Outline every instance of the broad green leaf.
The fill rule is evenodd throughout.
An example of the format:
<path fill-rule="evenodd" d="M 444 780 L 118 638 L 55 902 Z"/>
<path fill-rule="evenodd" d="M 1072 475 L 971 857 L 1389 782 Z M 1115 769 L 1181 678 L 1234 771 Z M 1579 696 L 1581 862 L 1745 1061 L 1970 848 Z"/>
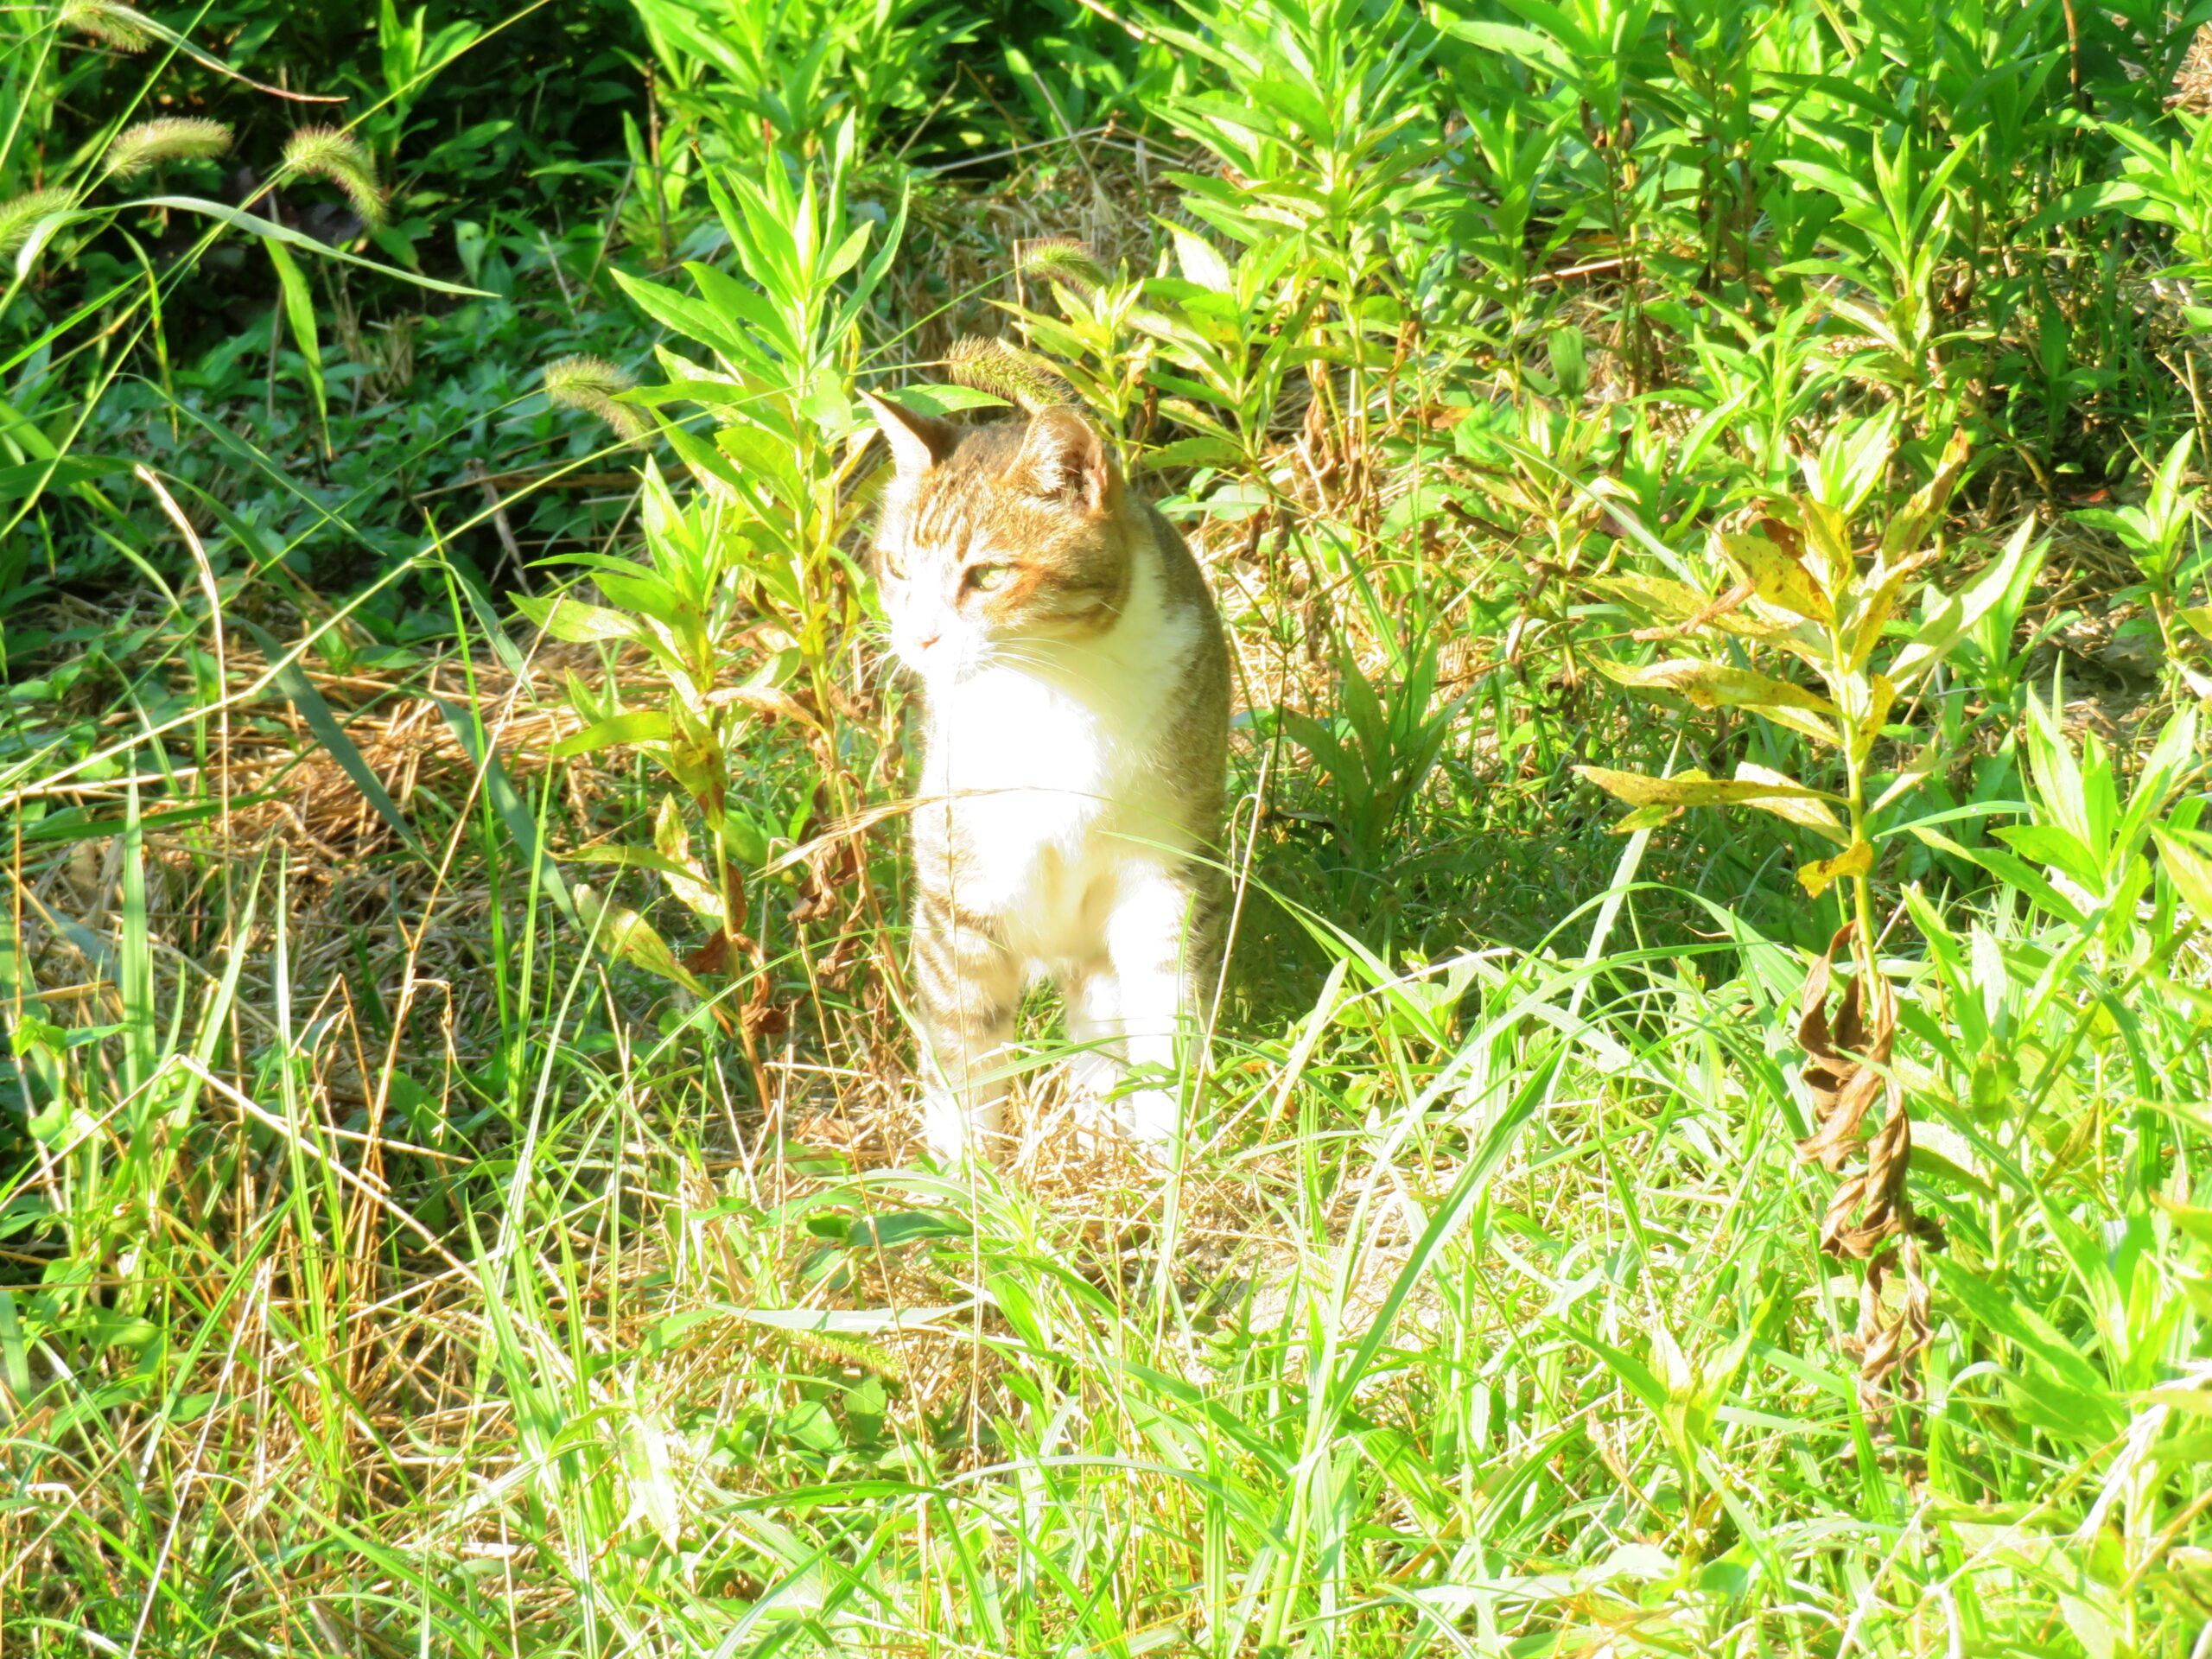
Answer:
<path fill-rule="evenodd" d="M 1861 182 L 1826 164 L 1796 159 L 1781 159 L 1775 164 L 1782 171 L 1810 184 L 1847 203 L 1871 207 L 1874 205 L 1874 197 Z"/>
<path fill-rule="evenodd" d="M 2105 874 L 2095 857 L 2073 832 L 2056 823 L 2030 823 L 2000 827 L 1993 831 L 1996 838 L 2016 852 L 2047 868 L 2062 871 L 2069 879 L 2094 892 L 2104 885 Z"/>
<path fill-rule="evenodd" d="M 669 716 L 663 711 L 647 710 L 626 713 L 594 723 L 553 745 L 549 753 L 554 758 L 566 758 L 620 745 L 635 745 L 667 741 L 671 729 Z"/>
<path fill-rule="evenodd" d="M 2185 904 L 2204 927 L 2212 928 L 2212 837 L 2200 832 L 2183 832 L 2157 825 L 2151 831 L 2158 849 L 2161 866 Z"/>
<path fill-rule="evenodd" d="M 1234 276 L 1227 262 L 1212 245 L 1182 226 L 1172 224 L 1168 226 L 1175 245 L 1179 266 L 1186 280 L 1214 293 L 1230 293 L 1234 288 Z"/>
<path fill-rule="evenodd" d="M 1917 823 L 1904 827 L 1926 846 L 1987 870 L 2071 926 L 2079 929 L 2087 926 L 2087 919 L 2077 906 L 2025 860 L 2010 852 L 1993 848 L 1969 848 Z"/>
<path fill-rule="evenodd" d="M 1007 398 L 982 389 L 949 383 L 914 383 L 893 391 L 885 390 L 877 392 L 887 401 L 925 415 L 948 416 L 981 408 L 1007 408 Z"/>
<path fill-rule="evenodd" d="M 698 980 L 677 960 L 658 932 L 633 911 L 605 899 L 588 886 L 579 884 L 571 890 L 580 923 L 603 952 L 673 982 L 702 997 L 709 995 Z"/>
<path fill-rule="evenodd" d="M 2107 181 L 2064 191 L 2023 224 L 2013 235 L 2024 238 L 2036 237 L 2063 223 L 2082 218 L 2109 207 L 2124 207 L 2142 200 L 2144 193 L 2139 185 L 2125 181 Z"/>
<path fill-rule="evenodd" d="M 672 331 L 741 362 L 751 356 L 745 341 L 731 331 L 714 308 L 703 302 L 666 287 L 634 277 L 619 269 L 611 270 L 616 282 L 650 317 Z"/>
<path fill-rule="evenodd" d="M 1900 692 L 1909 690 L 1915 680 L 1939 663 L 1976 622 L 2006 594 L 2019 562 L 2027 556 L 2033 540 L 2037 523 L 2032 517 L 2024 519 L 2004 552 L 1960 594 L 1947 600 L 1899 652 L 1885 671 Z"/>
<path fill-rule="evenodd" d="M 1226 467 L 1234 465 L 1243 457 L 1236 444 L 1221 437 L 1199 435 L 1176 440 L 1145 452 L 1142 461 L 1148 469 L 1173 467 Z"/>
<path fill-rule="evenodd" d="M 1535 31 L 1501 22 L 1445 16 L 1438 17 L 1437 26 L 1445 32 L 1490 50 L 1516 59 L 1531 67 L 1567 79 L 1576 73 L 1573 61 L 1557 43 Z"/>
<path fill-rule="evenodd" d="M 639 624 L 623 613 L 580 601 L 566 595 L 531 596 L 517 594 L 512 601 L 519 612 L 553 638 L 571 645 L 610 640 L 629 641 L 639 638 Z"/>

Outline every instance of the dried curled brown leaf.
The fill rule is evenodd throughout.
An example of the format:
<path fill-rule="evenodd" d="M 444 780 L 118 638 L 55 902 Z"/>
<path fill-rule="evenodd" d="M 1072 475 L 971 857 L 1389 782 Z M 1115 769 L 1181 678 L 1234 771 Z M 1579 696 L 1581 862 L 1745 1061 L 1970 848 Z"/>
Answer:
<path fill-rule="evenodd" d="M 1838 1184 L 1821 1221 L 1821 1246 L 1829 1256 L 1866 1262 L 1858 1328 L 1845 1347 L 1860 1363 L 1858 1389 L 1870 1415 L 1878 1411 L 1885 1389 L 1907 1400 L 1917 1394 L 1910 1363 L 1929 1342 L 1928 1290 L 1920 1269 L 1920 1241 L 1941 1243 L 1941 1230 L 1914 1215 L 1907 1186 L 1912 1131 L 1901 1084 L 1891 1065 L 1897 1021 L 1896 993 L 1882 976 L 1863 967 L 1846 988 L 1832 1022 L 1827 1007 L 1836 956 L 1856 937 L 1855 923 L 1840 929 L 1806 977 L 1796 1035 L 1808 1057 L 1800 1075 L 1815 1105 L 1815 1131 L 1797 1144 L 1798 1157 L 1840 1175 L 1863 1149 L 1866 1166 Z M 1885 1312 L 1884 1287 L 1901 1271 L 1904 1283 L 1904 1306 L 1893 1320 Z M 1884 1105 L 1882 1121 L 1871 1139 L 1862 1141 L 1859 1130 L 1878 1096 Z"/>

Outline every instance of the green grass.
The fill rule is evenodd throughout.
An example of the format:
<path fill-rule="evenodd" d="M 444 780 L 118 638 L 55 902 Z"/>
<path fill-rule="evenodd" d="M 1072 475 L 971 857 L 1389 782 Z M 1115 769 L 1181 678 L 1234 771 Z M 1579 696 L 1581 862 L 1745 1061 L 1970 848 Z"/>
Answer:
<path fill-rule="evenodd" d="M 1841 1351 L 1858 1291 L 1815 1248 L 1828 1181 L 1794 1156 L 1806 1124 L 1786 1033 L 1800 962 L 1719 910 L 1721 939 L 1641 942 L 1643 836 L 1545 950 L 1487 947 L 1403 976 L 1344 943 L 1324 990 L 1301 1016 L 1222 1031 L 1193 1147 L 1169 1180 L 1041 1132 L 1004 1177 L 946 1178 L 916 1164 L 896 1017 L 823 998 L 840 1043 L 770 1054 L 770 1120 L 753 1109 L 741 1054 L 701 1018 L 645 1020 L 635 985 L 578 949 L 451 755 L 416 786 L 454 815 L 427 860 L 280 857 L 223 873 L 124 810 L 95 884 L 24 887 L 23 938 L 50 977 L 74 947 L 36 920 L 42 904 L 105 905 L 116 1036 L 21 1056 L 50 1111 L 11 1206 L 23 1277 L 8 1297 L 10 1621 L 31 1651 L 62 1650 L 86 1630 L 143 1651 L 748 1652 L 770 1643 L 998 1651 L 1474 1649 L 1535 1633 L 1643 1651 L 1937 1651 L 1958 1631 L 2039 1643 L 2107 1627 L 2133 1652 L 2181 1650 L 2193 1630 L 2194 1399 L 2202 1218 L 2145 1160 L 2199 1166 L 2207 1086 L 2200 1001 L 2104 1006 L 2117 964 L 2084 965 L 2024 1043 L 2071 1052 L 2040 1113 L 2020 1118 L 1916 1090 L 1944 1157 L 1915 1178 L 1948 1230 L 1921 1404 L 1866 1418 Z M 2018 912 L 1990 915 L 1972 949 L 1985 990 L 2017 1003 L 2059 934 Z M 236 938 L 190 959 L 156 945 L 227 878 Z M 498 953 L 414 931 L 482 933 L 502 912 Z M 1940 1007 L 1925 969 L 1898 963 L 1917 1007 Z"/>

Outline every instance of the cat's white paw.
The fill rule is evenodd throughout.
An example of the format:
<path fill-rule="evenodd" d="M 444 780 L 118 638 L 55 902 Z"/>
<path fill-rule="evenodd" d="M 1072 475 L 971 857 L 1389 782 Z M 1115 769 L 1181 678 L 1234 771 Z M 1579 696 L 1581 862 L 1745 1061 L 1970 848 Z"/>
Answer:
<path fill-rule="evenodd" d="M 1159 1087 L 1140 1088 L 1124 1097 L 1121 1104 L 1128 1133 L 1138 1149 L 1162 1163 L 1171 1161 L 1179 1126 L 1180 1103 L 1175 1091 Z"/>
<path fill-rule="evenodd" d="M 949 1166 L 966 1160 L 987 1161 L 1000 1137 L 1002 1125 L 1002 1101 L 994 1098 L 976 1103 L 972 1107 L 945 1088 L 931 1088 L 924 1092 L 921 1103 L 925 1140 L 933 1155 Z"/>
<path fill-rule="evenodd" d="M 1069 1065 L 1067 1097 L 1071 1117 L 1077 1130 L 1100 1140 L 1120 1135 L 1123 1129 L 1122 1104 L 1112 1097 L 1124 1074 L 1124 1066 L 1116 1056 L 1102 1050 L 1077 1054 Z"/>

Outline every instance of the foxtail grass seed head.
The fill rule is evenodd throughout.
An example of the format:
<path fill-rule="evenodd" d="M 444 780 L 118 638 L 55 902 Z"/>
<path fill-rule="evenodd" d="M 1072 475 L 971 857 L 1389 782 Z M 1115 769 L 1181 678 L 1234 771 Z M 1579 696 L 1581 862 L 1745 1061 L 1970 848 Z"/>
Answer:
<path fill-rule="evenodd" d="M 343 191 L 362 220 L 373 226 L 384 223 L 386 204 L 366 149 L 353 134 L 332 127 L 311 126 L 295 130 L 282 153 L 284 168 L 295 176 L 323 178 Z"/>
<path fill-rule="evenodd" d="M 957 383 L 1005 397 L 1031 415 L 1044 408 L 1076 402 L 1071 388 L 1044 362 L 995 337 L 964 336 L 954 342 L 946 357 L 948 372 Z"/>
<path fill-rule="evenodd" d="M 615 400 L 619 393 L 629 390 L 634 383 L 631 376 L 604 359 L 582 354 L 565 356 L 548 365 L 543 372 L 544 390 L 550 403 L 590 413 L 607 423 L 625 440 L 634 443 L 645 436 L 648 424 L 637 409 Z"/>
<path fill-rule="evenodd" d="M 209 159 L 226 154 L 232 143 L 232 131 L 226 124 L 207 118 L 163 118 L 131 126 L 118 136 L 106 154 L 105 167 L 110 177 L 130 179 L 157 165 L 175 160 Z"/>
<path fill-rule="evenodd" d="M 1107 282 L 1107 273 L 1090 245 L 1075 238 L 1054 237 L 1030 240 L 1021 244 L 1017 259 L 1018 268 L 1025 276 L 1040 276 L 1087 294 Z"/>
<path fill-rule="evenodd" d="M 48 188 L 32 191 L 0 205 L 0 257 L 12 255 L 27 241 L 40 220 L 71 210 L 76 204 L 76 196 L 66 188 Z"/>
<path fill-rule="evenodd" d="M 149 20 L 129 7 L 109 0 L 69 0 L 58 9 L 57 18 L 61 25 L 94 37 L 118 51 L 131 54 L 143 50 L 152 44 L 156 35 Z"/>

